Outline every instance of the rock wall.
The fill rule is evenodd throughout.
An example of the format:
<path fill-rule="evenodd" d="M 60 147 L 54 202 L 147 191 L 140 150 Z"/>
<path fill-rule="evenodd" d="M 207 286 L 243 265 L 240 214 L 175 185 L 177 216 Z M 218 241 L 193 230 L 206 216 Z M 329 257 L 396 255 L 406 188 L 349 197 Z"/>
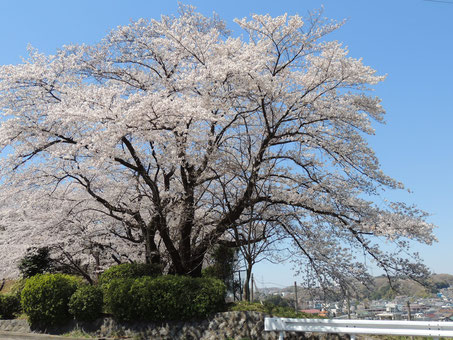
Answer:
<path fill-rule="evenodd" d="M 278 339 L 278 332 L 264 332 L 264 319 L 265 315 L 257 312 L 226 312 L 222 313 L 218 313 L 205 320 L 181 322 L 151 323 L 140 322 L 132 323 L 119 323 L 110 318 L 100 319 L 91 323 L 80 323 L 72 322 L 64 326 L 57 329 L 50 329 L 44 330 L 45 333 L 60 334 L 67 333 L 76 330 L 80 330 L 97 337 L 124 337 L 136 339 L 169 340 L 263 340 L 271 340 Z M 30 328 L 25 320 L 0 320 L 0 331 L 31 332 Z M 285 340 L 308 339 L 320 339 L 331 340 L 347 339 L 350 337 L 335 335 L 316 335 L 300 333 L 285 333 Z"/>
<path fill-rule="evenodd" d="M 0 320 L 0 331 L 9 331 L 14 332 L 27 333 L 31 332 L 31 330 L 27 320 L 19 319 L 16 319 L 12 320 Z"/>

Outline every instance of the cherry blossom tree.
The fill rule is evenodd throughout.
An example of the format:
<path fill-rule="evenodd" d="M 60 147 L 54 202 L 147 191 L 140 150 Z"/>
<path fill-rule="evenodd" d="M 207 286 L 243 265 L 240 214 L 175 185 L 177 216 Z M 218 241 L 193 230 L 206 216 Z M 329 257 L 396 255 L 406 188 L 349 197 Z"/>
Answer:
<path fill-rule="evenodd" d="M 17 277 L 19 260 L 24 256 L 28 248 L 40 247 L 44 246 L 48 248 L 53 262 L 57 268 L 63 268 L 67 271 L 79 274 L 91 282 L 95 281 L 98 273 L 116 263 L 136 261 L 142 260 L 144 250 L 141 244 L 134 243 L 117 238 L 114 234 L 122 232 L 121 225 L 110 221 L 108 225 L 104 220 L 100 221 L 97 213 L 90 213 L 91 208 L 80 200 L 75 207 L 73 202 L 66 202 L 63 196 L 56 190 L 50 195 L 43 190 L 37 189 L 27 193 L 28 198 L 18 193 L 5 192 L 11 197 L 2 201 L 0 233 L 0 253 L 1 273 L 2 277 Z"/>
<path fill-rule="evenodd" d="M 96 242 L 120 255 L 163 265 L 171 273 L 200 276 L 205 255 L 215 244 L 228 241 L 235 228 L 247 229 L 251 210 L 259 212 L 262 223 L 271 222 L 292 240 L 298 261 L 311 265 L 319 283 L 335 282 L 348 276 L 361 277 L 367 269 L 358 265 L 357 251 L 364 251 L 391 276 L 396 272 L 418 275 L 421 269 L 405 255 L 409 239 L 428 244 L 435 240 L 424 213 L 401 203 L 375 204 L 375 197 L 385 194 L 384 189 L 402 189 L 403 185 L 383 173 L 365 137 L 374 133 L 372 122 L 382 123 L 384 111 L 379 99 L 370 95 L 369 87 L 385 79 L 359 60 L 348 56 L 347 49 L 335 41 L 328 41 L 327 35 L 341 26 L 315 13 L 308 17 L 256 15 L 236 21 L 244 35 L 233 37 L 218 16 L 205 17 L 189 6 L 181 6 L 179 16 L 162 16 L 160 20 L 141 20 L 117 28 L 97 45 L 66 45 L 54 55 L 44 55 L 30 48 L 30 57 L 21 64 L 0 66 L 0 146 L 3 151 L 0 188 L 2 265 L 10 266 L 15 256 L 31 245 L 54 243 L 75 252 L 87 242 Z M 379 248 L 379 238 L 396 244 L 397 254 L 386 253 Z"/>

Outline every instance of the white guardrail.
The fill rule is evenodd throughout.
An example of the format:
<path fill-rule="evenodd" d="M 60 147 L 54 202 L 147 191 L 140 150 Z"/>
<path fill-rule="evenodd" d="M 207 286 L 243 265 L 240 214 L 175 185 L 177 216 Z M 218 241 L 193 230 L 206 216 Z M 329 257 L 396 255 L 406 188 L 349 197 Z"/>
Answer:
<path fill-rule="evenodd" d="M 436 339 L 444 337 L 453 337 L 453 322 L 429 321 L 398 321 L 376 320 L 348 320 L 326 319 L 304 319 L 282 318 L 265 318 L 265 331 L 279 331 L 279 340 L 284 340 L 284 331 L 295 332 L 332 333 L 349 334 L 352 340 L 354 340 L 357 334 L 380 335 L 411 336 L 421 336 L 432 337 Z"/>

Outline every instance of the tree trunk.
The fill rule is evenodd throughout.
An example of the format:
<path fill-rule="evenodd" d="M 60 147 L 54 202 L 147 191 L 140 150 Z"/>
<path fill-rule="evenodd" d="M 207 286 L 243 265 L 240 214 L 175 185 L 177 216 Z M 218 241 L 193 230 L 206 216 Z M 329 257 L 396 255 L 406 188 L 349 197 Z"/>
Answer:
<path fill-rule="evenodd" d="M 154 230 L 150 232 L 149 228 L 146 228 L 144 237 L 145 243 L 145 262 L 149 264 L 161 264 L 161 257 L 158 249 L 155 243 L 154 238 L 156 233 Z"/>
<path fill-rule="evenodd" d="M 252 302 L 254 301 L 251 301 L 250 286 L 251 281 L 252 267 L 253 267 L 252 263 L 248 262 L 246 272 L 246 276 L 244 284 L 244 300 L 246 301 Z"/>
<path fill-rule="evenodd" d="M 193 265 L 193 269 L 191 269 L 189 275 L 192 277 L 201 277 L 202 275 L 202 263 L 203 262 L 199 263 L 194 266 Z"/>

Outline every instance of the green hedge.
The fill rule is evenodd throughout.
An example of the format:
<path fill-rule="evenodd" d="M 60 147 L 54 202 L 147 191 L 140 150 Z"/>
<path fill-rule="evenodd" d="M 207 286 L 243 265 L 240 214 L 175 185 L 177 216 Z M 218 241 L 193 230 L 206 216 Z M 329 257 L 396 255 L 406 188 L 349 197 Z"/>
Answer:
<path fill-rule="evenodd" d="M 102 313 L 103 303 L 103 294 L 101 289 L 95 286 L 85 285 L 78 288 L 71 297 L 68 305 L 70 314 L 74 316 L 76 320 L 87 321 L 91 321 L 95 320 L 100 317 Z"/>
<path fill-rule="evenodd" d="M 115 279 L 133 279 L 141 277 L 148 276 L 154 277 L 161 274 L 161 267 L 155 264 L 133 263 L 125 263 L 119 265 L 113 266 L 108 269 L 100 275 L 99 281 L 99 285 L 103 286 L 109 283 Z"/>
<path fill-rule="evenodd" d="M 155 278 L 144 277 L 133 280 L 129 279 L 120 279 L 112 280 L 105 291 L 104 300 L 107 311 L 113 314 L 115 318 L 125 321 L 140 320 L 156 321 L 173 320 L 185 320 L 193 318 L 203 318 L 214 312 L 224 309 L 225 285 L 220 280 L 212 278 L 196 278 L 168 275 Z"/>
<path fill-rule="evenodd" d="M 13 319 L 16 315 L 20 314 L 21 310 L 20 299 L 15 295 L 0 295 L 0 319 Z"/>
<path fill-rule="evenodd" d="M 62 274 L 38 274 L 26 280 L 25 285 L 21 293 L 21 302 L 23 310 L 27 315 L 32 326 L 36 326 L 45 327 L 55 325 L 63 322 L 71 317 L 68 310 L 68 304 L 71 297 L 81 283 L 81 279 L 73 276 Z"/>
<path fill-rule="evenodd" d="M 137 308 L 135 300 L 130 292 L 132 284 L 134 283 L 134 279 L 129 279 L 114 279 L 109 282 L 109 284 L 104 284 L 103 288 L 104 298 L 104 307 L 106 312 L 112 314 L 117 319 L 123 321 L 132 321 L 138 319 Z"/>
<path fill-rule="evenodd" d="M 100 316 L 103 308 L 117 319 L 123 321 L 129 321 L 144 320 L 148 321 L 185 320 L 193 318 L 203 318 L 212 313 L 223 310 L 226 288 L 222 281 L 212 278 L 195 278 L 171 275 L 155 277 L 146 276 L 137 278 L 106 278 L 102 287 L 83 286 L 79 278 L 63 274 L 40 274 L 26 280 L 21 296 L 21 303 L 24 311 L 28 316 L 32 326 L 45 327 L 60 324 L 73 316 L 79 320 L 94 320 Z"/>

